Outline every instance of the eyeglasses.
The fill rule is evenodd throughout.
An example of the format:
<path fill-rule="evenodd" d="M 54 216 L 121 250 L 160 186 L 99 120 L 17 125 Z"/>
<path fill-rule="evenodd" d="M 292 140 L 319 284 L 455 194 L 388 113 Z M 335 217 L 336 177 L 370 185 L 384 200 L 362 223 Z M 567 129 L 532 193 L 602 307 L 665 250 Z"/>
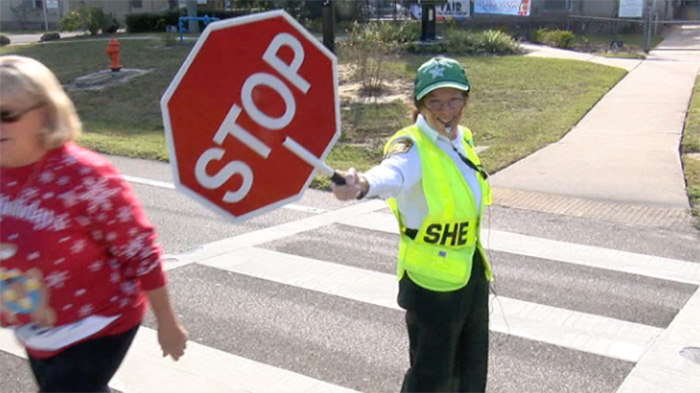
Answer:
<path fill-rule="evenodd" d="M 427 108 L 433 111 L 441 111 L 446 105 L 450 109 L 458 109 L 464 106 L 465 102 L 465 97 L 455 97 L 446 101 L 442 101 L 435 99 L 428 99 L 425 103 Z"/>
<path fill-rule="evenodd" d="M 29 107 L 23 110 L 15 111 L 3 109 L 0 110 L 0 123 L 8 124 L 17 122 L 26 114 L 44 105 L 43 103 L 39 103 Z"/>

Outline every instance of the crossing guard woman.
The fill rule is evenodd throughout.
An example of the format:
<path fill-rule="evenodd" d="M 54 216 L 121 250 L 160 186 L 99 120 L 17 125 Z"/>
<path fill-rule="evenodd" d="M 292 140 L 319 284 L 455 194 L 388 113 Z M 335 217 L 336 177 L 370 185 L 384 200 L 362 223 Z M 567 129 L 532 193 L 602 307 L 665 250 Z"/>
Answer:
<path fill-rule="evenodd" d="M 474 150 L 471 130 L 460 125 L 471 87 L 463 69 L 456 60 L 437 56 L 418 67 L 414 85 L 414 100 L 418 113 L 414 124 L 397 132 L 386 143 L 382 163 L 361 174 L 353 168 L 341 173 L 346 178 L 346 185 L 331 187 L 337 199 L 346 200 L 375 196 L 385 199 L 398 220 L 400 231 L 400 242 L 397 260 L 397 274 L 399 281 L 398 304 L 407 311 L 405 317 L 410 343 L 410 367 L 404 377 L 402 392 L 484 392 L 486 387 L 489 338 L 488 290 L 492 278 L 491 269 L 480 242 L 479 229 L 484 206 L 491 203 L 491 192 L 486 180 L 487 176 Z"/>

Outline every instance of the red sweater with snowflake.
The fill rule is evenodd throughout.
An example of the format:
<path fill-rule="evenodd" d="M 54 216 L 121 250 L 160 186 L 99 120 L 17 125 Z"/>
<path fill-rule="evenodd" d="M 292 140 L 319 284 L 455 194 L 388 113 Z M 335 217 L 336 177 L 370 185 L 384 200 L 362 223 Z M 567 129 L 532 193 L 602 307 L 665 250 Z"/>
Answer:
<path fill-rule="evenodd" d="M 147 308 L 147 299 L 144 292 L 162 287 L 166 282 L 153 226 L 148 222 L 133 192 L 110 162 L 93 152 L 70 143 L 48 152 L 40 161 L 25 167 L 0 169 L 0 287 L 2 299 L 0 321 L 4 327 L 14 326 L 21 342 L 19 331 L 31 327 L 31 339 L 23 341 L 31 355 L 41 358 L 51 356 L 78 342 L 126 331 L 140 322 Z"/>

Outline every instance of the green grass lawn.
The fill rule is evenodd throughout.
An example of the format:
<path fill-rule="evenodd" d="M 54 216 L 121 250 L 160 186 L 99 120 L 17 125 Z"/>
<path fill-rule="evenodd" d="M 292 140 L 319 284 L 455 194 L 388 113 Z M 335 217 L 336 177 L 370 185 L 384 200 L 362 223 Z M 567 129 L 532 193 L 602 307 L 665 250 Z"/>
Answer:
<path fill-rule="evenodd" d="M 693 213 L 696 217 L 696 227 L 700 230 L 700 76 L 696 81 L 692 99 L 686 119 L 683 138 L 681 144 L 681 149 L 683 154 L 682 159 L 687 191 Z"/>
<path fill-rule="evenodd" d="M 481 155 L 487 170 L 494 172 L 559 139 L 569 131 L 604 94 L 624 76 L 625 70 L 585 62 L 512 56 L 499 57 L 459 57 L 465 66 L 473 88 L 463 124 L 471 128 L 477 145 L 490 146 Z M 121 39 L 121 62 L 124 67 L 153 70 L 125 84 L 97 90 L 70 90 L 69 94 L 74 101 L 84 124 L 85 131 L 78 143 L 105 153 L 167 161 L 167 156 L 159 100 L 193 45 L 193 40 L 184 45 L 164 46 L 164 39 L 142 40 Z M 355 167 L 365 169 L 379 162 L 383 141 L 400 128 L 409 124 L 411 107 L 401 100 L 383 104 L 342 104 L 341 114 L 343 135 L 328 157 L 328 164 L 338 168 Z M 94 41 L 82 39 L 51 44 L 5 47 L 0 50 L 0 54 L 15 53 L 36 58 L 49 66 L 64 84 L 71 84 L 77 77 L 108 68 L 109 61 L 105 53 L 105 41 Z M 412 86 L 412 76 L 416 68 L 428 57 L 404 56 L 391 67 L 406 86 Z M 327 184 L 325 179 L 318 179 L 316 186 L 323 187 Z"/>

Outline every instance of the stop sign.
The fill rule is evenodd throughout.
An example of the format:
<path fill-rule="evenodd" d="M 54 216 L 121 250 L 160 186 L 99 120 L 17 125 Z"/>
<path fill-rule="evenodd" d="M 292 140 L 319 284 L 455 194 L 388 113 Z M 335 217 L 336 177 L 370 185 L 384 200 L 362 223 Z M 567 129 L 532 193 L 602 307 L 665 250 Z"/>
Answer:
<path fill-rule="evenodd" d="M 339 107 L 337 97 L 336 57 L 284 11 L 272 11 L 208 24 L 161 100 L 165 131 L 176 187 L 202 203 L 235 221 L 246 219 L 299 199 L 313 178 L 314 168 L 282 145 L 285 139 L 295 142 L 323 161 L 340 134 Z"/>

